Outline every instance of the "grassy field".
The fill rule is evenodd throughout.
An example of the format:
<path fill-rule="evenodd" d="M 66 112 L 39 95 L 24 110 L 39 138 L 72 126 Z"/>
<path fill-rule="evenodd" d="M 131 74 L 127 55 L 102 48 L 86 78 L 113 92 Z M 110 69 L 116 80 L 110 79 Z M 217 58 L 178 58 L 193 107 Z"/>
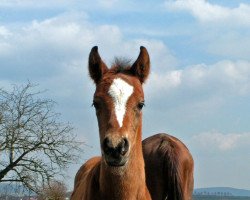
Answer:
<path fill-rule="evenodd" d="M 194 195 L 193 198 L 193 200 L 250 200 L 250 197 L 243 197 L 227 196 L 214 196 L 210 195 L 206 196 L 207 195 Z"/>

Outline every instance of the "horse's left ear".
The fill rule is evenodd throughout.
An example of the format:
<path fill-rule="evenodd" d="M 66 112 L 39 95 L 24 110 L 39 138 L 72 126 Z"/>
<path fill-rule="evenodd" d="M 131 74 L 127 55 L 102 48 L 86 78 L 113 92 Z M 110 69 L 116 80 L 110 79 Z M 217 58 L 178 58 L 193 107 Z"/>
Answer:
<path fill-rule="evenodd" d="M 89 72 L 90 76 L 97 85 L 101 80 L 103 76 L 103 74 L 107 72 L 108 70 L 107 66 L 106 65 L 102 60 L 98 52 L 98 47 L 96 46 L 94 46 L 91 51 L 89 55 Z"/>
<path fill-rule="evenodd" d="M 140 49 L 140 53 L 137 59 L 130 69 L 132 73 L 138 77 L 141 83 L 144 83 L 146 80 L 149 74 L 150 70 L 150 58 L 147 49 L 145 47 L 141 46 Z"/>

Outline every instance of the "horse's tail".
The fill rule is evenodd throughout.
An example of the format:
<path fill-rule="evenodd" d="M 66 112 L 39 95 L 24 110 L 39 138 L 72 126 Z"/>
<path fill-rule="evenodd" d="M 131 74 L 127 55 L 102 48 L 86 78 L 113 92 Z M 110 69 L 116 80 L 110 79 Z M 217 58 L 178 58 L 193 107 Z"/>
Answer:
<path fill-rule="evenodd" d="M 183 200 L 183 192 L 181 184 L 181 179 L 179 171 L 178 162 L 177 163 L 175 157 L 171 158 L 173 159 L 167 160 L 165 162 L 165 170 L 167 171 L 166 173 L 168 177 L 167 197 L 167 199 L 172 200 Z M 171 156 L 170 154 L 169 156 Z"/>
<path fill-rule="evenodd" d="M 165 186 L 166 195 L 165 199 L 168 200 L 183 200 L 184 198 L 183 191 L 181 183 L 182 183 L 181 176 L 179 157 L 179 152 L 175 144 L 170 140 L 169 135 L 163 134 L 161 134 L 162 139 L 158 150 L 163 155 L 160 155 L 164 157 L 164 167 L 163 165 L 164 174 L 168 177 L 164 177 L 167 182 Z"/>

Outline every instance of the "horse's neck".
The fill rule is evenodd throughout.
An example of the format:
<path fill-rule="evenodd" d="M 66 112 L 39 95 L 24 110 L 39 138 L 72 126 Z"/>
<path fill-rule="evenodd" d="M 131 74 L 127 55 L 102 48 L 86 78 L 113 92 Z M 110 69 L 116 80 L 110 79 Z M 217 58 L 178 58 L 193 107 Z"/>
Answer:
<path fill-rule="evenodd" d="M 107 199 L 132 200 L 136 199 L 137 200 L 151 200 L 149 193 L 146 186 L 145 177 L 144 161 L 142 152 L 141 141 L 135 149 L 131 149 L 129 162 L 125 166 L 121 167 L 112 167 L 106 166 L 103 160 L 101 164 L 100 175 L 100 187 L 102 199 Z"/>

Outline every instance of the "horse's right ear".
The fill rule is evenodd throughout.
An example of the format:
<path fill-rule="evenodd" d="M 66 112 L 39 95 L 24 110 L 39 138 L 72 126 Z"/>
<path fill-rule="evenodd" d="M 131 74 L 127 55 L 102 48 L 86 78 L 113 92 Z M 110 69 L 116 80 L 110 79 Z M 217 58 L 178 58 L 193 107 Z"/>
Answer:
<path fill-rule="evenodd" d="M 88 65 L 90 77 L 92 78 L 96 85 L 97 84 L 101 81 L 101 80 L 104 73 L 108 71 L 108 69 L 106 65 L 102 60 L 98 52 L 98 48 L 99 47 L 95 46 L 91 49 L 91 51 L 89 55 L 89 67 Z"/>

